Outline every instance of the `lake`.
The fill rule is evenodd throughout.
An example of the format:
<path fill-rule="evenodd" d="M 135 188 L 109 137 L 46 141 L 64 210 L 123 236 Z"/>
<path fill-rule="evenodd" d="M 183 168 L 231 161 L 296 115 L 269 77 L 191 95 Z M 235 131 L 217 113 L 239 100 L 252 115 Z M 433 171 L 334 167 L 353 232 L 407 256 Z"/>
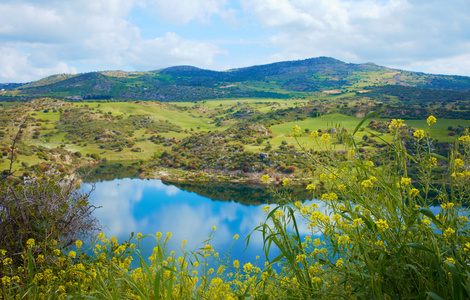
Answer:
<path fill-rule="evenodd" d="M 151 180 L 131 179 L 127 178 L 108 181 L 95 182 L 95 189 L 91 195 L 92 203 L 101 207 L 94 212 L 103 227 L 103 231 L 108 237 L 115 236 L 121 242 L 128 240 L 131 233 L 154 234 L 161 232 L 164 237 L 167 232 L 172 232 L 170 247 L 176 251 L 184 238 L 188 241 L 185 249 L 196 250 L 210 234 L 213 226 L 217 228 L 211 243 L 222 256 L 231 247 L 230 256 L 241 261 L 254 261 L 257 255 L 262 256 L 262 240 L 260 234 L 254 234 L 246 251 L 244 252 L 246 244 L 244 239 L 257 226 L 265 220 L 266 214 L 262 210 L 267 204 L 259 204 L 262 200 L 255 197 L 263 197 L 263 193 L 252 186 L 226 184 L 226 191 L 214 188 L 214 184 L 202 183 L 190 185 L 179 183 L 189 189 L 197 189 L 201 193 L 210 194 L 211 198 L 170 185 L 165 184 L 160 180 Z M 154 238 L 147 237 L 142 244 L 144 257 L 150 256 L 152 249 L 156 246 Z M 231 195 L 236 198 L 237 192 L 244 197 L 244 203 L 250 203 L 250 200 L 259 205 L 249 204 L 244 204 L 227 199 L 227 194 Z M 220 199 L 225 199 L 224 201 L 213 200 L 216 194 L 214 190 L 220 193 Z M 86 190 L 90 189 L 91 183 L 85 183 L 82 188 Z M 232 240 L 235 234 L 241 237 L 236 241 Z M 201 186 L 210 186 L 210 193 Z M 302 234 L 308 234 L 305 227 Z M 278 253 L 272 252 L 273 257 Z"/>
<path fill-rule="evenodd" d="M 127 241 L 132 233 L 155 234 L 160 231 L 164 237 L 168 231 L 173 234 L 169 244 L 169 249 L 179 251 L 182 240 L 187 239 L 186 249 L 192 251 L 198 249 L 211 233 L 213 225 L 217 228 L 211 243 L 222 257 L 230 247 L 229 253 L 232 259 L 237 259 L 241 262 L 254 262 L 257 255 L 261 255 L 260 262 L 264 262 L 262 236 L 258 233 L 253 234 L 249 245 L 245 251 L 246 243 L 244 239 L 267 217 L 263 209 L 266 205 L 276 206 L 265 202 L 265 198 L 274 203 L 275 199 L 265 185 L 242 184 L 209 182 L 198 183 L 184 182 L 175 183 L 180 187 L 170 184 L 166 184 L 159 180 L 147 180 L 126 178 L 107 181 L 94 182 L 95 189 L 91 195 L 92 203 L 101 207 L 94 213 L 100 222 L 107 237 L 115 236 L 121 243 Z M 144 258 L 148 258 L 156 245 L 154 237 L 148 237 L 143 240 L 141 248 Z M 315 199 L 305 201 L 305 194 L 294 189 L 290 192 L 301 195 L 300 199 L 309 204 L 315 202 L 319 205 L 319 209 L 325 211 L 323 204 Z M 312 234 L 305 224 L 300 223 L 299 227 L 301 236 Z M 280 253 L 272 247 L 270 258 L 276 257 Z M 440 207 L 434 205 L 431 209 L 435 214 L 439 213 Z M 91 188 L 92 183 L 85 183 L 82 188 L 86 190 Z M 236 233 L 241 237 L 237 240 L 232 239 Z M 235 199 L 244 203 L 233 201 L 229 199 Z"/>

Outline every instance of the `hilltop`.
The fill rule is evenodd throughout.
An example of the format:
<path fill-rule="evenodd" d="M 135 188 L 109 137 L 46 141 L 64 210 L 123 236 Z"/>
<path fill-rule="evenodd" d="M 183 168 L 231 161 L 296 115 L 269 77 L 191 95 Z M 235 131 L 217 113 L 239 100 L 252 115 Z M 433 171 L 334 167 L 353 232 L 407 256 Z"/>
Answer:
<path fill-rule="evenodd" d="M 192 102 L 207 99 L 230 98 L 274 98 L 283 99 L 297 97 L 320 95 L 324 92 L 339 94 L 352 91 L 365 92 L 377 87 L 390 86 L 401 86 L 440 90 L 461 91 L 470 91 L 470 77 L 426 74 L 389 68 L 370 63 L 358 64 L 346 63 L 336 59 L 327 57 L 318 57 L 304 60 L 287 61 L 223 71 L 206 70 L 191 66 L 176 66 L 154 71 L 142 72 L 107 71 L 86 73 L 73 75 L 69 74 L 54 75 L 28 84 L 16 84 L 0 85 L 2 99 L 28 99 L 47 96 L 60 99 L 77 101 L 91 99 L 112 99 L 120 101 L 141 100 L 157 100 L 163 102 L 186 101 Z"/>

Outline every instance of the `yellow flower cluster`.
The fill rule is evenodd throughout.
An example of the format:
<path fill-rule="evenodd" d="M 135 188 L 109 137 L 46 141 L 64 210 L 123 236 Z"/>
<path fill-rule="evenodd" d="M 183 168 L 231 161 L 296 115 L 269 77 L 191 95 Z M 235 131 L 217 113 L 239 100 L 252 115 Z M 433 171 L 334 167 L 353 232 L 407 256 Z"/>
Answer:
<path fill-rule="evenodd" d="M 338 200 L 338 197 L 336 193 L 332 192 L 333 193 L 327 193 L 323 194 L 321 198 L 322 200 L 326 200 L 333 201 Z"/>
<path fill-rule="evenodd" d="M 379 220 L 375 222 L 375 223 L 380 230 L 384 230 L 389 229 L 389 225 L 388 224 L 385 220 L 379 219 Z"/>
<path fill-rule="evenodd" d="M 300 132 L 301 128 L 297 125 L 296 124 L 293 128 L 293 132 L 290 134 L 293 136 L 300 136 Z"/>
<path fill-rule="evenodd" d="M 454 203 L 448 202 L 450 203 L 445 203 L 441 204 L 442 209 L 449 209 L 453 207 L 454 207 Z"/>
<path fill-rule="evenodd" d="M 414 136 L 418 139 L 418 141 L 424 138 L 425 136 L 425 134 L 423 130 L 418 130 L 414 132 L 413 135 Z"/>
<path fill-rule="evenodd" d="M 315 138 L 319 136 L 319 133 L 316 129 L 315 131 L 311 131 L 310 136 L 312 137 L 310 138 Z"/>
<path fill-rule="evenodd" d="M 428 126 L 432 125 L 432 124 L 436 123 L 437 119 L 433 116 L 432 115 L 427 118 L 427 122 Z"/>
<path fill-rule="evenodd" d="M 444 232 L 444 237 L 448 238 L 454 235 L 455 234 L 455 230 L 449 227 L 450 228 L 447 228 Z"/>
<path fill-rule="evenodd" d="M 469 135 L 465 135 L 460 137 L 459 136 L 459 141 L 466 142 L 468 142 L 466 143 L 470 142 L 470 137 Z"/>
<path fill-rule="evenodd" d="M 403 120 L 401 119 L 392 119 L 392 120 L 389 126 L 389 131 L 393 131 L 398 129 L 402 127 L 403 125 L 404 127 Z"/>
<path fill-rule="evenodd" d="M 330 134 L 326 133 L 325 133 L 321 136 L 320 140 L 326 144 L 328 144 L 330 141 Z"/>
<path fill-rule="evenodd" d="M 313 184 L 308 184 L 306 188 L 306 190 L 315 190 L 315 185 Z"/>

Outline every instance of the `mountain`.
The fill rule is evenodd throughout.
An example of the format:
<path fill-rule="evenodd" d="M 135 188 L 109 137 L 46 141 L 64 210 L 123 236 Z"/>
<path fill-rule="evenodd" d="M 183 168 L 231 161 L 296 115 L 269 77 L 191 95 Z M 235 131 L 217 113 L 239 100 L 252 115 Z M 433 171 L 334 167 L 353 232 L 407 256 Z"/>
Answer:
<path fill-rule="evenodd" d="M 254 97 L 287 98 L 331 91 L 335 93 L 368 90 L 383 86 L 402 86 L 455 91 L 470 91 L 470 77 L 426 74 L 383 67 L 372 63 L 357 64 L 347 63 L 326 56 L 308 59 L 273 63 L 223 71 L 206 70 L 191 66 L 176 66 L 148 72 L 131 72 L 117 71 L 95 72 L 73 75 L 66 74 L 51 76 L 40 80 L 3 91 L 2 97 L 25 98 L 47 96 L 74 100 L 91 99 L 143 100 L 176 101 L 196 101 L 204 99 Z"/>

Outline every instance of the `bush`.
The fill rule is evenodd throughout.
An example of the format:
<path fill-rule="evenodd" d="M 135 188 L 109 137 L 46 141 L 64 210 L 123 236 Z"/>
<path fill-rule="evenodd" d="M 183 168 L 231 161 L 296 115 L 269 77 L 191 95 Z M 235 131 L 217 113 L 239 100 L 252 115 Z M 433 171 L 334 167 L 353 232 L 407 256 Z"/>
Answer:
<path fill-rule="evenodd" d="M 76 179 L 44 178 L 24 178 L 22 183 L 14 185 L 4 180 L 0 184 L 0 206 L 1 210 L 0 221 L 0 248 L 16 258 L 26 249 L 26 243 L 28 239 L 35 239 L 38 246 L 37 250 L 41 251 L 55 243 L 61 248 L 71 245 L 75 240 L 87 238 L 98 228 L 97 221 L 91 214 L 97 208 L 88 202 L 88 195 L 77 192 L 78 183 Z"/>

